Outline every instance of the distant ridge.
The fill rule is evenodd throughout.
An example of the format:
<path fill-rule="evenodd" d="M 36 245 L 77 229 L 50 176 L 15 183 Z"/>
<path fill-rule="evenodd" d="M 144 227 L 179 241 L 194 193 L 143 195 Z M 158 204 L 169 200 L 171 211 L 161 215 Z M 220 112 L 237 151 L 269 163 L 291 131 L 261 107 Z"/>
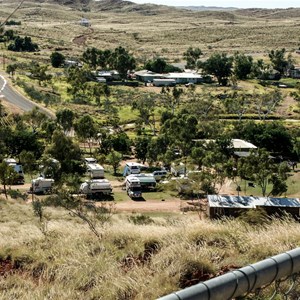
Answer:
<path fill-rule="evenodd" d="M 226 7 L 208 6 L 176 6 L 177 8 L 190 10 L 195 11 L 227 11 L 238 10 L 238 8 L 234 7 Z"/>

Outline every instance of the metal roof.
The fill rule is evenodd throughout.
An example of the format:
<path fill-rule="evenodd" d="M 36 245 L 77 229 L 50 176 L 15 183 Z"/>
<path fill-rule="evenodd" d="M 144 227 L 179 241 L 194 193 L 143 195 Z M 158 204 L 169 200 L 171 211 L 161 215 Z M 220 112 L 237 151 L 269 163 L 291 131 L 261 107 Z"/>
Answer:
<path fill-rule="evenodd" d="M 207 200 L 208 198 L 209 207 L 238 208 L 253 208 L 265 206 L 282 207 L 300 207 L 300 203 L 298 198 L 281 198 L 265 197 L 243 196 L 228 196 L 212 195 L 208 195 Z"/>
<path fill-rule="evenodd" d="M 232 144 L 234 149 L 257 149 L 257 147 L 251 143 L 241 139 L 232 139 Z M 193 139 L 194 142 L 203 142 L 204 145 L 209 143 L 212 142 L 216 142 L 216 140 L 212 139 Z"/>
<path fill-rule="evenodd" d="M 238 149 L 257 149 L 257 147 L 251 143 L 244 140 L 238 139 L 232 139 L 233 147 L 233 148 Z"/>
<path fill-rule="evenodd" d="M 179 79 L 202 79 L 202 75 L 196 73 L 188 72 L 181 72 L 179 73 L 170 73 L 165 75 L 166 78 Z"/>

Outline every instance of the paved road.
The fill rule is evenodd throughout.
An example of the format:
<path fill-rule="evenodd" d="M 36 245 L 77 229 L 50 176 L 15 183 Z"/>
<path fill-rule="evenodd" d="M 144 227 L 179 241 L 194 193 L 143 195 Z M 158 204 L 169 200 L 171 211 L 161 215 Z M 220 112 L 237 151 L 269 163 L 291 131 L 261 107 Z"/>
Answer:
<path fill-rule="evenodd" d="M 50 111 L 27 99 L 16 91 L 11 87 L 9 85 L 5 78 L 1 75 L 0 76 L 0 99 L 4 98 L 10 103 L 19 108 L 23 111 L 26 112 L 30 111 L 34 108 L 37 107 L 42 111 L 48 116 L 51 118 L 54 118 L 54 114 L 50 112 Z"/>

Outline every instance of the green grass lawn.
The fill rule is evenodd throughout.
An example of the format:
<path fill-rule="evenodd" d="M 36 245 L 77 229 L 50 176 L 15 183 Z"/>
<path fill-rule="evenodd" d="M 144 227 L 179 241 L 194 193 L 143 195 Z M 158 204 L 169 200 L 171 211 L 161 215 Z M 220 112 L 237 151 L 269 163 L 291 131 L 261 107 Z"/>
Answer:
<path fill-rule="evenodd" d="M 283 196 L 290 197 L 300 197 L 300 183 L 299 185 L 300 179 L 300 172 L 294 172 L 293 171 L 292 176 L 289 177 L 287 181 L 288 189 L 287 193 L 279 197 L 285 197 Z M 249 188 L 248 183 L 253 181 L 247 181 L 243 180 L 240 186 L 241 186 L 242 191 L 241 191 L 240 195 L 245 195 L 250 196 L 248 195 L 258 196 L 262 196 L 262 192 L 260 187 L 256 184 L 255 183 L 255 187 L 250 187 Z M 267 185 L 267 194 L 269 193 L 271 189 L 271 185 Z M 233 189 L 235 190 L 236 186 L 232 184 Z M 246 187 L 246 191 L 245 193 L 245 189 Z"/>

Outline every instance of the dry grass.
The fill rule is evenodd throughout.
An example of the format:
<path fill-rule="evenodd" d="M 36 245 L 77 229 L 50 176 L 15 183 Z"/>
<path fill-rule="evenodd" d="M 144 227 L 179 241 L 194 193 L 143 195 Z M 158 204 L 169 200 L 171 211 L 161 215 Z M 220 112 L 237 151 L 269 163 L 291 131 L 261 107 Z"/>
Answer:
<path fill-rule="evenodd" d="M 46 237 L 42 234 L 28 204 L 0 201 L 2 220 L 0 230 L 0 299 L 152 299 L 219 274 L 233 267 L 241 267 L 246 264 L 255 262 L 269 256 L 297 247 L 300 237 L 299 224 L 288 219 L 283 221 L 278 220 L 256 227 L 234 220 L 217 221 L 199 220 L 195 214 L 151 215 L 153 222 L 149 225 L 134 225 L 126 214 L 115 214 L 110 224 L 98 229 L 104 234 L 102 240 L 97 240 L 83 223 L 71 217 L 62 210 L 46 209 L 51 216 Z"/>
<path fill-rule="evenodd" d="M 80 54 L 85 48 L 93 46 L 101 49 L 114 48 L 120 45 L 130 50 L 141 60 L 157 55 L 163 56 L 171 60 L 182 60 L 182 54 L 189 46 L 200 47 L 204 52 L 206 57 L 214 51 L 222 51 L 230 53 L 238 51 L 254 54 L 262 57 L 266 51 L 284 47 L 290 51 L 299 47 L 298 33 L 299 29 L 299 10 L 279 11 L 267 11 L 263 13 L 248 11 L 216 12 L 207 11 L 203 12 L 196 12 L 167 8 L 156 7 L 151 6 L 151 14 L 147 15 L 147 6 L 138 11 L 128 9 L 100 11 L 96 6 L 89 13 L 67 7 L 46 3 L 40 4 L 26 1 L 22 7 L 13 18 L 22 21 L 22 26 L 13 28 L 23 34 L 30 35 L 42 44 L 42 52 L 38 55 L 46 59 L 54 48 L 58 47 L 65 48 L 64 53 L 71 56 Z M 15 4 L 5 2 L 1 5 L 0 16 L 5 17 Z M 77 24 L 82 17 L 88 18 L 92 25 L 89 29 Z M 72 43 L 75 38 L 82 35 L 87 37 L 85 43 L 80 45 Z"/>

